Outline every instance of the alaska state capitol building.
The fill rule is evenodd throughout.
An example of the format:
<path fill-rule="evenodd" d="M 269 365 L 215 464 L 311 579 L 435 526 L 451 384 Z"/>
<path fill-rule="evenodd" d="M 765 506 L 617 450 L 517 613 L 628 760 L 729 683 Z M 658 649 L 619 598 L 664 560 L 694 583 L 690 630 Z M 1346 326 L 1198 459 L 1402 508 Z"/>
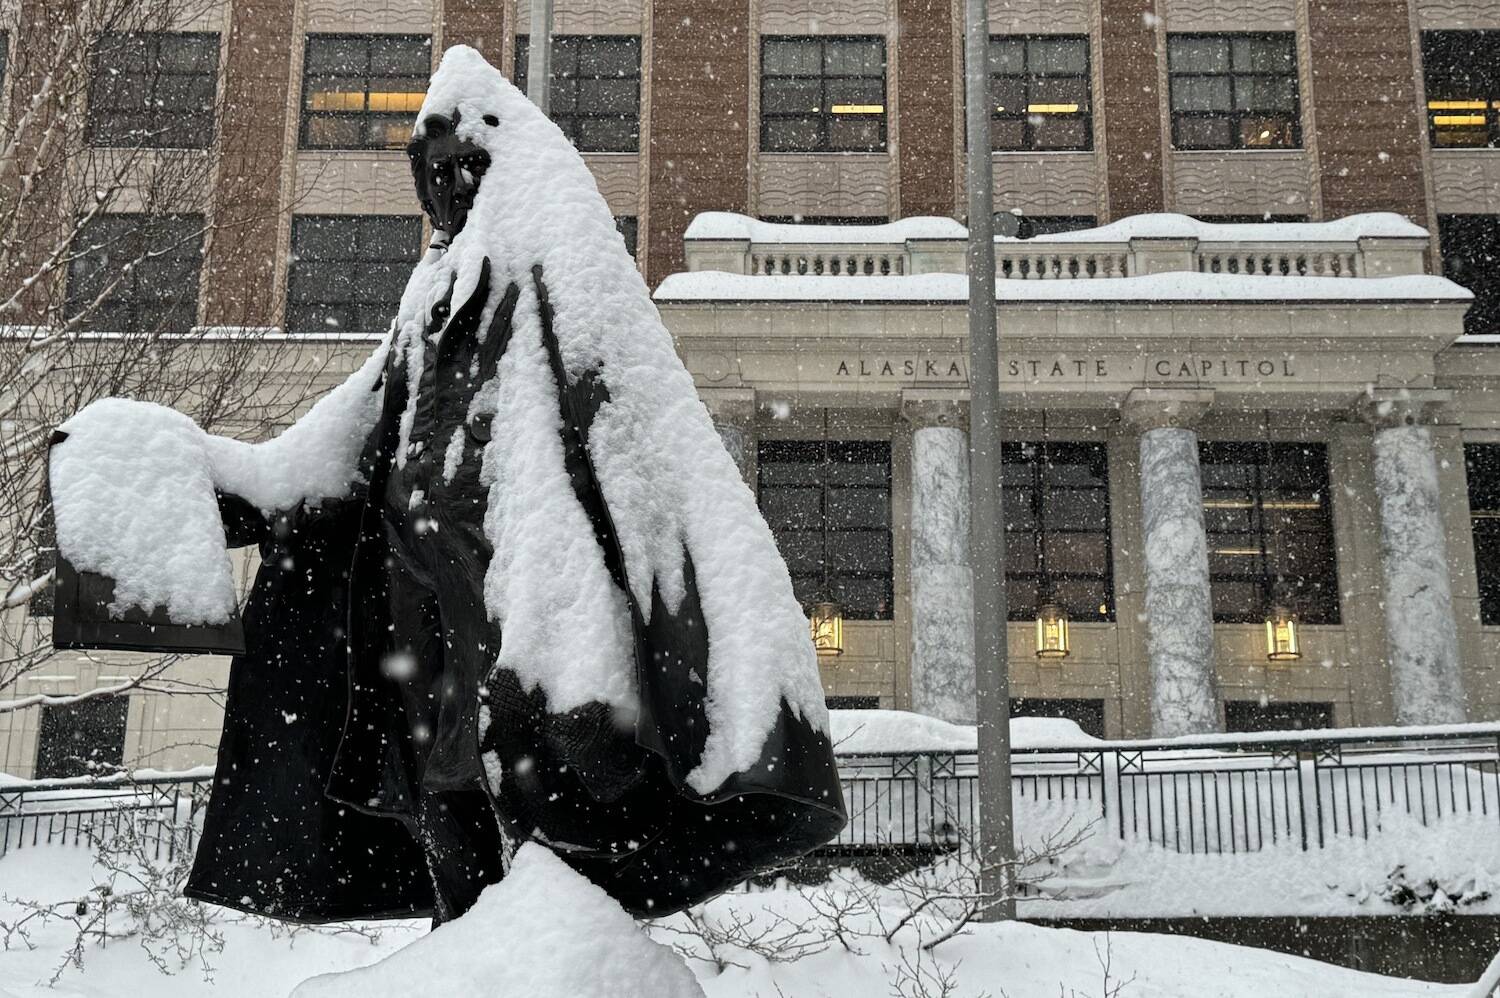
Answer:
<path fill-rule="evenodd" d="M 1002 359 L 1012 691 L 1016 713 L 1065 716 L 1099 736 L 1496 719 L 1500 703 L 1500 0 L 991 0 L 991 85 Z M 799 594 L 822 627 L 822 673 L 830 705 L 917 709 L 964 721 L 976 666 L 968 643 L 967 430 L 960 19 L 952 0 L 556 0 L 553 116 L 584 153 L 715 420 L 782 545 Z M 270 204 L 295 191 L 296 206 L 227 246 L 186 254 L 176 272 L 197 303 L 183 324 L 214 326 L 249 292 L 274 303 L 285 340 L 340 334 L 329 347 L 350 370 L 383 332 L 424 237 L 403 148 L 432 63 L 446 45 L 469 43 L 518 80 L 526 76 L 526 0 L 223 0 L 142 44 L 172 82 L 139 100 L 119 98 L 141 61 L 100 68 L 122 85 L 91 91 L 89 112 L 114 123 L 193 113 L 208 94 L 233 95 L 220 128 L 195 132 L 205 151 L 254 147 L 270 169 L 252 186 L 237 156 L 221 155 L 215 197 Z M 0 770 L 22 776 L 66 776 L 75 756 L 174 767 L 210 761 L 220 722 L 210 698 L 136 695 L 0 715 Z M 21 692 L 73 693 L 129 675 L 129 657 L 62 653 Z M 8 5 L 10 62 L 47 3 Z M 175 668 L 197 683 L 223 682 L 227 661 L 197 657 Z"/>

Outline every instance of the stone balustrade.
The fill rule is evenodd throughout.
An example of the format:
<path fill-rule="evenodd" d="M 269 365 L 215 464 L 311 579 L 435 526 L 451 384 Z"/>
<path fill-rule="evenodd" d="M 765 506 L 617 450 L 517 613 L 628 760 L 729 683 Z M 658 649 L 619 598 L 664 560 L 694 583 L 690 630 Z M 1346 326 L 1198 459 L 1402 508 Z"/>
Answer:
<path fill-rule="evenodd" d="M 1210 224 L 1180 215 L 1136 216 L 1098 228 L 1026 239 L 997 238 L 996 257 L 997 279 L 1004 281 L 1113 279 L 1172 272 L 1232 275 L 1344 279 L 1424 274 L 1430 242 L 1427 232 L 1394 214 L 1366 214 L 1326 223 Z M 964 272 L 966 229 L 950 218 L 913 218 L 872 226 L 793 225 L 761 222 L 741 215 L 710 213 L 696 218 L 685 239 L 687 270 L 756 275 L 858 277 Z"/>

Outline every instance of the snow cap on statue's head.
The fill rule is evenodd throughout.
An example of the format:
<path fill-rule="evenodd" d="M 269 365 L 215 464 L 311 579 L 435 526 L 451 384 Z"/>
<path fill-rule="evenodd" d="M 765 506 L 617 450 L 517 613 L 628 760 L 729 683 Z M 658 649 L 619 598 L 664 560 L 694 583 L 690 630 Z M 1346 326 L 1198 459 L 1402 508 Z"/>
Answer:
<path fill-rule="evenodd" d="M 447 49 L 434 75 L 413 129 L 413 140 L 426 138 L 431 120 L 456 121 L 455 138 L 483 151 L 490 159 L 462 228 L 448 246 L 449 268 L 459 276 L 453 300 L 464 300 L 466 278 L 476 278 L 480 261 L 487 257 L 498 272 L 498 288 L 510 281 L 529 285 L 532 267 L 542 265 L 558 312 L 586 309 L 615 329 L 658 321 L 643 280 L 616 227 L 615 220 L 584 160 L 560 129 L 475 49 L 461 45 Z M 559 337 L 573 373 L 588 365 L 566 331 L 559 328 Z M 579 333 L 578 324 L 560 323 Z"/>

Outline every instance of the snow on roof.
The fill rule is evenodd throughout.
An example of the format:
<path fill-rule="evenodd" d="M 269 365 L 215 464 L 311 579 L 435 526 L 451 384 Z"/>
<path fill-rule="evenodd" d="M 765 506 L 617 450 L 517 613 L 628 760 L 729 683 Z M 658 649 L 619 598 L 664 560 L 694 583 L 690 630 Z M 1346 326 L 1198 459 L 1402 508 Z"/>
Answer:
<path fill-rule="evenodd" d="M 1260 276 L 1174 272 L 1125 278 L 997 282 L 996 299 L 1002 303 L 1087 301 L 1096 302 L 1183 302 L 1408 301 L 1471 302 L 1472 293 L 1446 278 L 1428 275 L 1357 279 L 1293 276 Z M 723 301 L 777 302 L 967 302 L 968 288 L 966 275 L 944 273 L 897 276 L 844 276 L 742 275 L 711 270 L 671 274 L 661 283 L 654 296 L 658 302 Z"/>
<path fill-rule="evenodd" d="M 1040 236 L 1028 241 L 1009 237 L 997 237 L 997 242 L 1091 243 L 1098 242 L 1125 242 L 1131 239 L 1174 239 L 1195 238 L 1203 242 L 1345 242 L 1365 238 L 1427 238 L 1428 231 L 1395 213 L 1380 212 L 1351 215 L 1341 219 L 1323 222 L 1207 223 L 1183 214 L 1158 213 L 1133 216 L 1096 228 Z"/>
<path fill-rule="evenodd" d="M 949 217 L 916 216 L 878 225 L 807 225 L 764 222 L 745 215 L 728 212 L 705 212 L 697 215 L 689 225 L 684 238 L 690 240 L 747 240 L 760 243 L 835 244 L 852 243 L 900 243 L 915 239 L 963 239 L 967 237 L 967 227 Z"/>
<path fill-rule="evenodd" d="M 1081 243 L 1126 242 L 1132 239 L 1197 239 L 1203 242 L 1347 242 L 1365 238 L 1427 238 L 1429 232 L 1396 213 L 1382 212 L 1351 215 L 1337 220 L 1322 222 L 1207 223 L 1183 214 L 1159 213 L 1132 216 L 1100 227 L 1046 235 L 1028 241 L 997 235 L 996 242 Z M 732 212 L 704 212 L 694 217 L 683 238 L 690 240 L 749 240 L 756 243 L 829 244 L 839 243 L 897 244 L 916 239 L 967 239 L 967 227 L 948 217 L 917 216 L 877 225 L 830 225 L 770 223 Z"/>

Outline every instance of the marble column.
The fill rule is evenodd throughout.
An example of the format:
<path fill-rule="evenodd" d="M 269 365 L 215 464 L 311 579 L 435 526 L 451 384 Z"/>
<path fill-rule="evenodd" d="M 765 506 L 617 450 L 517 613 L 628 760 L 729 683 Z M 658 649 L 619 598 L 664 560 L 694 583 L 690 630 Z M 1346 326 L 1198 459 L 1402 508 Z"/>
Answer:
<path fill-rule="evenodd" d="M 1465 697 L 1443 524 L 1437 463 L 1428 421 L 1437 401 L 1402 393 L 1372 398 L 1364 413 L 1374 426 L 1373 443 L 1375 484 L 1380 516 L 1384 606 L 1389 667 L 1396 722 L 1403 725 L 1458 723 L 1466 719 Z"/>
<path fill-rule="evenodd" d="M 970 557 L 970 483 L 968 439 L 962 412 L 953 402 L 905 403 L 902 411 L 913 424 L 912 458 L 910 578 L 912 634 L 911 657 L 912 710 L 955 723 L 974 724 L 976 715 L 972 577 Z"/>
<path fill-rule="evenodd" d="M 1140 428 L 1140 481 L 1146 590 L 1145 606 L 1151 674 L 1151 712 L 1153 736 L 1163 737 L 1219 731 L 1221 722 L 1214 658 L 1213 621 L 1197 434 L 1193 426 L 1212 400 L 1211 392 L 1134 392 L 1125 409 L 1126 418 Z"/>

